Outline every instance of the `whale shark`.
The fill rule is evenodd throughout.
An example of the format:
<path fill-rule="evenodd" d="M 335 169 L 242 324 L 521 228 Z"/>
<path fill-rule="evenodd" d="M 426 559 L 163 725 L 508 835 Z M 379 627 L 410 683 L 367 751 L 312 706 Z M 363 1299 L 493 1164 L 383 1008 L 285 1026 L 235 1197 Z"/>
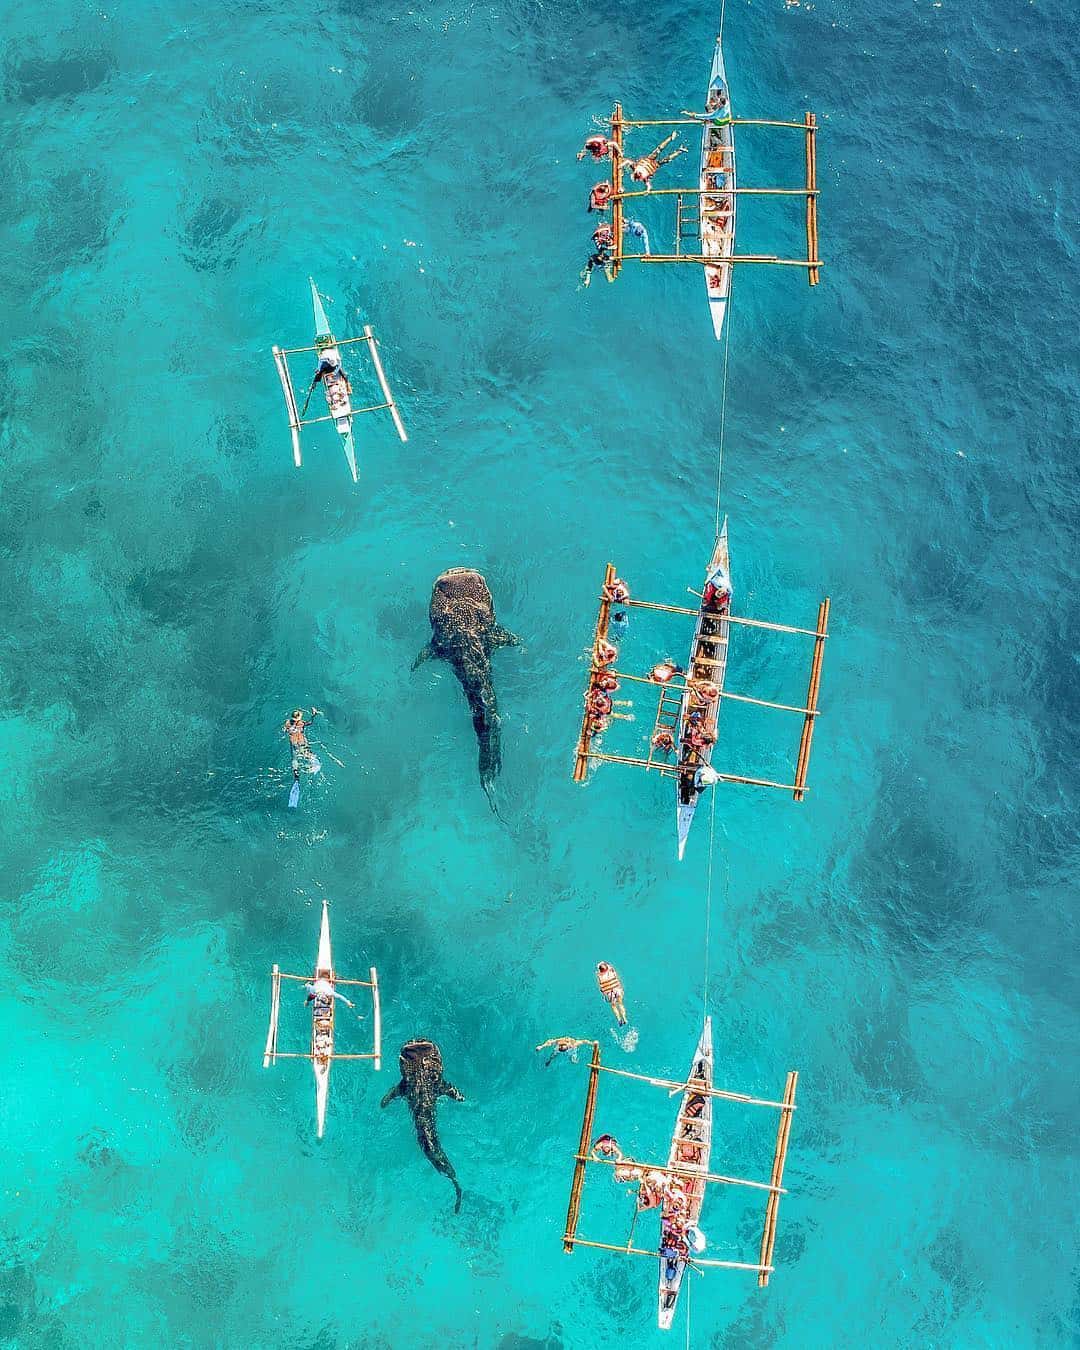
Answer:
<path fill-rule="evenodd" d="M 439 1096 L 447 1096 L 457 1101 L 464 1101 L 463 1094 L 444 1078 L 441 1052 L 435 1043 L 425 1038 L 414 1038 L 402 1047 L 399 1056 L 401 1080 L 387 1092 L 381 1102 L 383 1108 L 398 1097 L 404 1097 L 409 1107 L 421 1149 L 437 1171 L 447 1176 L 455 1188 L 456 1198 L 454 1212 L 459 1213 L 462 1197 L 462 1192 L 453 1167 L 441 1146 L 436 1125 L 436 1107 Z"/>
<path fill-rule="evenodd" d="M 501 767 L 500 721 L 495 690 L 491 678 L 491 653 L 499 647 L 519 645 L 521 639 L 496 622 L 491 593 L 483 576 L 473 569 L 454 568 L 442 573 L 434 582 L 429 609 L 432 638 L 414 660 L 413 670 L 428 659 L 443 659 L 451 665 L 467 697 L 479 746 L 479 770 L 480 782 L 494 810 L 493 785 Z"/>

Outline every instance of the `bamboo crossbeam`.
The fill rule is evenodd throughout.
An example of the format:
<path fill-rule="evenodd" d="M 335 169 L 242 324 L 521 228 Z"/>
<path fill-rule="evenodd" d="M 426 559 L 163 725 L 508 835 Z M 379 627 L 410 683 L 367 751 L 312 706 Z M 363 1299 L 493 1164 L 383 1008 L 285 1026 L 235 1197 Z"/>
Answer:
<path fill-rule="evenodd" d="M 659 611 L 676 613 L 695 617 L 700 613 L 700 609 L 674 606 L 653 602 L 631 599 L 625 602 L 626 607 L 642 608 Z"/>
<path fill-rule="evenodd" d="M 321 1058 L 336 1060 L 370 1060 L 376 1057 L 373 1053 L 363 1053 L 361 1054 L 332 1054 Z M 310 1052 L 275 1052 L 275 1058 L 295 1058 L 312 1059 L 316 1057 Z"/>
<path fill-rule="evenodd" d="M 691 1090 L 699 1094 L 738 1102 L 744 1104 L 759 1105 L 788 1112 L 796 1109 L 793 1103 L 786 1100 L 779 1102 L 766 1099 L 759 1099 L 748 1095 L 703 1086 L 696 1082 L 675 1081 L 639 1074 L 597 1063 L 598 1071 L 644 1082 L 650 1085 L 681 1091 Z"/>
<path fill-rule="evenodd" d="M 767 708 L 804 714 L 809 717 L 817 717 L 817 710 L 799 706 L 783 704 L 734 693 L 724 690 L 720 690 L 720 697 Z"/>
<path fill-rule="evenodd" d="M 723 616 L 725 622 L 735 624 L 812 637 L 828 636 L 827 631 L 823 634 L 821 628 L 809 629 L 727 614 Z M 634 607 L 697 617 L 701 608 L 682 607 L 631 599 L 625 603 L 625 607 Z"/>
<path fill-rule="evenodd" d="M 818 258 L 817 220 L 816 155 L 816 116 L 808 110 L 805 115 L 806 135 L 806 188 L 807 194 L 806 213 L 807 255 L 812 261 Z M 808 273 L 808 282 L 811 287 L 817 285 L 819 280 L 818 270 L 815 266 Z"/>
<path fill-rule="evenodd" d="M 769 1183 L 730 1177 L 725 1175 L 644 1163 L 623 1159 L 621 1163 L 617 1159 L 585 1157 L 584 1161 L 601 1163 L 609 1166 L 632 1165 L 653 1172 L 723 1184 L 742 1186 L 771 1192 L 780 1189 Z M 786 1194 L 782 1189 L 779 1193 Z"/>
<path fill-rule="evenodd" d="M 732 1262 L 693 1257 L 686 1263 L 698 1267 L 719 1268 L 752 1271 L 760 1275 L 772 1272 L 755 1263 Z M 638 1248 L 623 1244 L 618 1245 L 577 1238 L 576 1245 L 625 1254 L 638 1254 L 648 1256 L 656 1260 L 658 1256 L 658 1251 Z"/>
<path fill-rule="evenodd" d="M 593 642 L 593 651 L 600 641 L 607 639 L 610 616 L 611 602 L 606 598 L 616 574 L 614 565 L 610 562 L 606 566 Z M 589 747 L 591 738 L 589 734 L 590 716 L 587 707 L 582 715 L 581 727 L 576 749 L 572 781 L 581 783 L 586 778 L 589 761 Z M 595 668 L 590 665 L 589 685 L 591 689 Z"/>
<path fill-rule="evenodd" d="M 805 716 L 817 716 L 817 710 L 801 706 L 783 704 L 743 695 L 721 689 L 718 697 L 773 709 L 799 713 Z M 667 681 L 663 683 L 648 678 L 612 669 L 608 672 L 619 680 L 659 687 L 672 691 L 685 692 L 688 686 L 682 682 Z M 720 662 L 697 658 L 695 664 L 720 664 Z"/>
<path fill-rule="evenodd" d="M 333 982 L 336 985 L 345 985 L 362 987 L 373 988 L 371 980 L 365 981 L 357 979 L 346 979 L 335 976 Z"/>
<path fill-rule="evenodd" d="M 823 265 L 819 259 L 787 259 L 772 255 L 733 255 L 722 258 L 723 265 L 734 264 L 775 265 L 815 269 Z M 694 263 L 702 265 L 717 265 L 717 258 L 711 255 L 675 254 L 668 255 L 636 253 L 624 254 L 624 260 L 632 260 L 650 263 Z"/>
<path fill-rule="evenodd" d="M 300 420 L 298 426 L 307 426 L 330 421 L 338 421 L 342 416 L 349 417 L 358 416 L 367 413 L 386 409 L 392 407 L 391 403 L 385 402 L 358 408 L 351 408 L 348 413 L 340 414 L 329 414 L 313 418 Z"/>
<path fill-rule="evenodd" d="M 564 1253 L 572 1253 L 575 1243 L 575 1236 L 581 1208 L 581 1195 L 585 1179 L 586 1165 L 582 1158 L 589 1148 L 595 1114 L 599 1070 L 601 1066 L 599 1042 L 594 1041 L 589 1073 L 589 1082 L 573 1176 L 563 1241 Z"/>
<path fill-rule="evenodd" d="M 605 752 L 586 750 L 586 759 L 618 763 L 655 770 L 663 775 L 675 776 L 681 771 L 677 766 L 657 763 L 640 757 L 614 755 Z M 788 792 L 795 792 L 797 784 L 782 783 L 750 776 L 718 773 L 718 780 L 723 781 L 755 786 L 774 788 Z"/>
<path fill-rule="evenodd" d="M 650 190 L 620 191 L 616 198 L 623 200 L 648 196 L 655 197 L 662 195 L 702 196 L 751 195 L 772 195 L 805 197 L 811 194 L 807 188 L 730 187 L 718 188 L 655 188 Z M 812 195 L 817 195 L 816 189 Z"/>
<path fill-rule="evenodd" d="M 340 347 L 356 343 L 374 341 L 366 330 L 364 335 L 356 337 L 343 339 L 334 339 L 333 346 Z M 322 349 L 311 345 L 289 349 L 281 349 L 283 355 L 288 355 L 304 353 L 313 353 Z"/>
<path fill-rule="evenodd" d="M 827 634 L 830 605 L 830 601 L 827 596 L 819 606 L 818 629 L 813 652 L 807 699 L 807 714 L 804 722 L 796 764 L 794 800 L 800 802 L 804 799 L 814 727 L 817 713 L 824 645 Z"/>
<path fill-rule="evenodd" d="M 789 128 L 805 131 L 805 122 L 768 119 L 734 118 L 714 117 L 704 114 L 700 116 L 675 119 L 630 119 L 621 117 L 621 105 L 615 105 L 620 113 L 619 120 L 622 127 L 629 128 L 652 126 L 682 126 L 686 125 L 701 127 L 712 124 L 736 126 L 767 126 Z"/>
<path fill-rule="evenodd" d="M 315 978 L 313 974 L 302 975 L 290 974 L 282 972 L 278 972 L 279 979 L 284 979 L 305 982 L 311 982 Z"/>
<path fill-rule="evenodd" d="M 771 1193 L 767 1202 L 760 1254 L 759 1287 L 767 1287 L 769 1275 L 773 1271 L 772 1263 L 776 1232 L 776 1225 L 781 1185 L 789 1140 L 791 1120 L 794 1104 L 798 1075 L 797 1071 L 790 1071 L 787 1076 L 784 1099 L 791 1109 L 783 1112 L 778 1125 L 777 1138 L 770 1184 L 777 1189 Z"/>

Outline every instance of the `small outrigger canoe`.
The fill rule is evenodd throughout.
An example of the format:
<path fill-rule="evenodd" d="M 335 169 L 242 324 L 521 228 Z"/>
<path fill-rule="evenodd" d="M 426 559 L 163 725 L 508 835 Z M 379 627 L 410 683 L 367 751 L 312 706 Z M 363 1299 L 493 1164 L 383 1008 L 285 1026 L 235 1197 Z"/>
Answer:
<path fill-rule="evenodd" d="M 361 337 L 339 339 L 334 335 L 327 317 L 323 299 L 313 279 L 309 278 L 313 308 L 315 330 L 313 346 L 285 349 L 274 345 L 273 353 L 288 413 L 294 463 L 298 468 L 302 466 L 300 428 L 319 422 L 333 422 L 342 439 L 342 445 L 353 481 L 358 482 L 358 470 L 353 433 L 353 419 L 361 414 L 386 410 L 390 413 L 401 442 L 408 441 L 404 425 L 386 378 L 374 333 L 369 325 L 365 325 Z M 342 364 L 341 349 L 359 342 L 366 343 L 383 397 L 382 402 L 358 408 L 353 406 L 350 383 Z M 306 418 L 307 407 L 314 389 L 313 379 L 302 410 L 298 406 L 287 358 L 300 353 L 314 353 L 320 365 L 326 360 L 333 368 L 323 373 L 321 381 L 328 411 L 324 416 Z"/>
<path fill-rule="evenodd" d="M 688 1261 L 686 1256 L 668 1257 L 663 1255 L 665 1226 L 672 1217 L 683 1233 L 697 1226 L 707 1186 L 711 1150 L 713 1055 L 710 1017 L 706 1017 L 675 1123 L 667 1167 L 681 1173 L 701 1173 L 700 1179 L 694 1175 L 672 1178 L 680 1182 L 685 1202 L 685 1211 L 676 1215 L 670 1189 L 662 1206 L 658 1295 L 658 1325 L 660 1329 L 670 1329 L 675 1313 L 681 1285 Z"/>
<path fill-rule="evenodd" d="M 732 126 L 706 123 L 703 130 L 700 171 L 700 239 L 702 256 L 724 258 L 733 255 L 737 198 L 735 160 Z M 721 338 L 730 293 L 733 267 L 728 265 L 706 265 L 704 270 L 710 314 L 716 339 Z M 706 113 L 715 113 L 718 119 L 732 116 L 720 34 L 716 40 L 706 101 Z"/>
<path fill-rule="evenodd" d="M 275 964 L 271 971 L 270 1021 L 263 1061 L 263 1068 L 276 1064 L 278 1059 L 310 1059 L 315 1077 L 317 1138 L 323 1139 L 327 1109 L 331 1063 L 333 1059 L 371 1060 L 376 1070 L 381 1069 L 381 1010 L 377 971 L 371 966 L 369 980 L 344 979 L 338 976 L 333 967 L 328 910 L 328 902 L 323 900 L 320 933 L 314 973 L 310 976 L 286 973 Z M 370 988 L 373 1008 L 373 1050 L 368 1053 L 334 1054 L 336 997 L 315 991 L 311 1000 L 312 1028 L 309 1052 L 278 1050 L 281 980 L 297 982 L 310 986 L 324 979 L 335 993 L 339 985 Z"/>
<path fill-rule="evenodd" d="M 679 719 L 678 752 L 678 772 L 676 776 L 678 852 L 679 860 L 683 858 L 687 840 L 702 789 L 698 771 L 711 766 L 711 762 L 726 671 L 730 625 L 723 616 L 730 611 L 731 588 L 727 522 L 725 518 L 706 573 L 706 593 L 711 584 L 718 595 L 726 595 L 726 600 L 707 605 L 703 599 L 697 620 L 687 668 L 687 688 L 683 696 Z M 710 700 L 702 699 L 697 692 L 703 685 L 713 685 L 718 694 Z M 695 732 L 700 732 L 706 743 L 695 746 L 690 741 Z"/>

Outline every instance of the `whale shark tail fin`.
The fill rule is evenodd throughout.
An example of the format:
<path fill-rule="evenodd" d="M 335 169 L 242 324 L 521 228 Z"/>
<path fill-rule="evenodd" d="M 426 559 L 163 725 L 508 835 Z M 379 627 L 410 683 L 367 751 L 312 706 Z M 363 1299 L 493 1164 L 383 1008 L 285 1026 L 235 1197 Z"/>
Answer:
<path fill-rule="evenodd" d="M 450 1179 L 455 1189 L 456 1197 L 454 1209 L 454 1213 L 458 1214 L 460 1211 L 463 1195 L 460 1185 L 457 1180 L 456 1175 L 451 1174 Z"/>
<path fill-rule="evenodd" d="M 522 639 L 501 625 L 495 623 L 491 632 L 491 642 L 493 648 L 522 645 Z"/>
<path fill-rule="evenodd" d="M 403 1096 L 405 1091 L 405 1085 L 403 1080 L 399 1080 L 398 1083 L 387 1092 L 380 1102 L 380 1106 L 384 1108 L 397 1098 Z"/>
<path fill-rule="evenodd" d="M 431 659 L 435 659 L 436 654 L 430 642 L 420 651 L 414 660 L 411 667 L 411 671 L 415 671 L 422 664 Z"/>

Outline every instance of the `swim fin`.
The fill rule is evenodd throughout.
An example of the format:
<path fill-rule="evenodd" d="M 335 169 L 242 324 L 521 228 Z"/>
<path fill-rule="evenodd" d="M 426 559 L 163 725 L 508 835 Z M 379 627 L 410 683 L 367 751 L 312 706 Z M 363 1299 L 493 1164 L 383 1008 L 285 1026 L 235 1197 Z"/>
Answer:
<path fill-rule="evenodd" d="M 290 793 L 288 803 L 289 808 L 297 808 L 300 796 L 300 785 L 299 781 L 294 781 Z"/>

